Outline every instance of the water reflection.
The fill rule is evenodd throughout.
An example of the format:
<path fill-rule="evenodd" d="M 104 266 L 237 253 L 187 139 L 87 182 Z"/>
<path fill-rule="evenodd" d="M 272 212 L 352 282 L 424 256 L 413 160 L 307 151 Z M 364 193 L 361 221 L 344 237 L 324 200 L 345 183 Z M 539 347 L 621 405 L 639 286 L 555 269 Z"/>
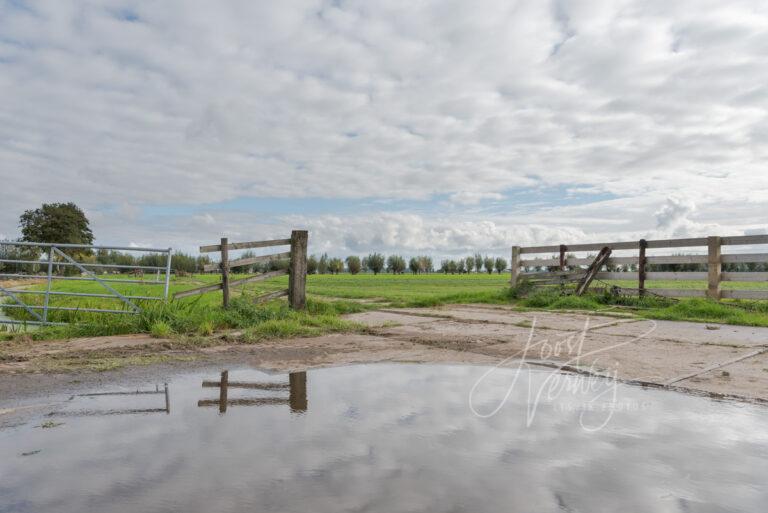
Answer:
<path fill-rule="evenodd" d="M 119 391 L 101 392 L 96 392 L 80 394 L 71 397 L 70 400 L 80 397 L 83 398 L 107 398 L 123 396 L 127 398 L 132 397 L 152 395 L 164 395 L 164 407 L 160 408 L 121 408 L 66 410 L 51 412 L 47 416 L 66 416 L 70 417 L 85 416 L 129 415 L 134 414 L 142 414 L 161 413 L 170 414 L 170 397 L 168 384 L 166 382 L 162 390 L 157 384 L 154 390 Z"/>
<path fill-rule="evenodd" d="M 221 403 L 220 370 L 177 375 L 168 381 L 173 403 L 169 414 L 75 416 L 53 429 L 35 428 L 45 422 L 41 414 L 22 425 L 0 430 L 0 513 L 93 513 L 177 512 L 196 513 L 369 511 L 386 513 L 465 511 L 474 513 L 519 511 L 650 512 L 764 511 L 768 496 L 768 409 L 621 385 L 617 396 L 622 403 L 643 406 L 618 410 L 604 430 L 587 433 L 578 421 L 592 395 L 576 392 L 543 399 L 533 425 L 526 426 L 527 390 L 515 388 L 499 414 L 485 419 L 473 416 L 468 404 L 469 391 L 486 368 L 465 366 L 384 364 L 343 367 L 277 376 L 245 368 L 231 368 L 226 375 L 226 414 L 215 414 Z M 76 396 L 63 409 L 129 410 L 161 406 L 161 394 Z M 492 408 L 507 392 L 512 371 L 500 370 L 478 396 L 478 408 Z M 278 400 L 277 407 L 246 407 L 231 401 Z M 532 371 L 522 376 L 540 387 L 549 373 Z M 307 388 L 311 384 L 312 408 L 307 409 Z M 301 415 L 288 414 L 288 406 Z"/>
<path fill-rule="evenodd" d="M 219 398 L 198 400 L 197 407 L 211 407 L 218 406 L 220 415 L 226 413 L 228 406 L 253 406 L 288 405 L 293 413 L 302 413 L 307 411 L 308 404 L 307 397 L 307 381 L 306 372 L 299 372 L 289 373 L 289 383 L 259 382 L 229 381 L 229 370 L 223 370 L 219 381 L 204 380 L 201 386 L 205 388 L 219 388 Z M 249 389 L 262 391 L 281 392 L 286 391 L 290 394 L 287 398 L 283 396 L 254 397 L 229 399 L 229 388 Z"/>

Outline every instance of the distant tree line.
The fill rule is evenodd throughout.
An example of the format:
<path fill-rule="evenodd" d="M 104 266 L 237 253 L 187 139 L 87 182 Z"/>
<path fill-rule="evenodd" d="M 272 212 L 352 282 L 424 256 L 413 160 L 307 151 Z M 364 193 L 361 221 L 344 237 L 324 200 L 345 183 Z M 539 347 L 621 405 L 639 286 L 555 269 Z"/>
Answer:
<path fill-rule="evenodd" d="M 125 252 L 100 249 L 95 252 L 81 252 L 72 256 L 80 263 L 95 263 L 107 265 L 126 266 L 140 266 L 165 267 L 167 262 L 165 254 L 157 253 L 148 253 L 138 256 Z M 32 264 L 20 263 L 6 263 L 0 262 L 0 272 L 10 274 L 33 274 L 44 273 L 46 264 L 44 251 L 38 247 L 31 247 L 0 245 L 0 259 L 13 260 L 39 261 Z M 200 256 L 196 257 L 180 252 L 172 254 L 171 263 L 171 270 L 178 274 L 203 272 L 203 266 L 212 262 L 208 256 Z M 133 272 L 133 270 L 119 267 L 89 267 L 90 270 L 98 274 L 107 272 L 124 274 Z M 66 266 L 60 265 L 62 259 L 57 259 L 54 265 L 55 272 L 59 274 L 80 274 L 80 270 L 73 266 Z"/>
<path fill-rule="evenodd" d="M 646 272 L 707 272 L 709 266 L 705 263 L 690 263 L 660 264 L 648 263 L 646 266 Z M 768 263 L 749 262 L 751 263 L 722 263 L 722 272 L 768 272 Z M 638 264 L 613 264 L 605 266 L 608 272 L 638 272 Z M 556 265 L 551 266 L 529 266 L 524 269 L 529 272 L 540 271 L 559 271 L 560 267 Z M 566 270 L 572 270 L 576 271 L 587 267 L 587 265 L 581 265 L 579 266 L 566 266 Z M 584 257 L 590 259 L 594 259 L 596 255 L 591 254 Z M 576 258 L 575 254 L 569 253 L 566 258 Z M 691 256 L 682 253 L 678 253 L 673 256 Z M 560 255 L 551 255 L 551 259 L 558 259 Z"/>
<path fill-rule="evenodd" d="M 350 256 L 343 260 L 339 258 L 332 258 L 325 254 L 319 256 L 315 255 L 309 255 L 307 264 L 308 274 L 338 274 L 345 271 L 351 274 L 366 273 L 380 274 L 384 272 L 392 274 L 401 274 L 409 272 L 415 275 L 439 272 L 446 274 L 464 274 L 473 272 L 490 274 L 494 271 L 501 273 L 508 268 L 507 260 L 500 258 L 485 257 L 479 254 L 455 260 L 442 260 L 440 266 L 437 270 L 431 257 L 424 255 L 411 257 L 408 261 L 402 255 L 392 254 L 386 257 L 382 254 L 374 252 L 364 257 Z"/>

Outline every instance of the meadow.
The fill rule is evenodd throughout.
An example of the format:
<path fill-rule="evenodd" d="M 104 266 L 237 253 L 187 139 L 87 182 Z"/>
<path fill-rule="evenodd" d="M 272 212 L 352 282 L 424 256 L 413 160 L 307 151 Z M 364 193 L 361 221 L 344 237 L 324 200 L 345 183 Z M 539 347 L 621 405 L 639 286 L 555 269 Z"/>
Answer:
<path fill-rule="evenodd" d="M 307 312 L 294 312 L 287 308 L 284 299 L 254 306 L 252 299 L 262 293 L 286 288 L 289 279 L 285 276 L 232 288 L 233 305 L 228 311 L 221 308 L 221 292 L 214 292 L 167 302 L 136 301 L 143 308 L 140 315 L 91 313 L 79 311 L 52 311 L 49 318 L 53 321 L 72 323 L 68 326 L 51 327 L 33 332 L 33 338 L 47 338 L 135 333 L 150 333 L 159 337 L 181 334 L 209 335 L 223 329 L 248 329 L 253 341 L 267 337 L 309 335 L 360 328 L 340 319 L 340 314 L 381 307 L 425 307 L 453 303 L 474 303 L 511 304 L 519 308 L 575 309 L 597 311 L 626 311 L 651 318 L 768 326 L 768 302 L 748 301 L 715 302 L 699 299 L 670 300 L 651 297 L 647 298 L 613 297 L 598 292 L 579 298 L 562 295 L 558 286 L 525 295 L 508 287 L 509 273 L 448 275 L 435 273 L 417 275 L 367 274 L 309 275 L 307 283 L 309 306 Z M 51 296 L 49 305 L 80 308 L 126 309 L 118 299 L 110 298 Z M 215 273 L 172 278 L 170 294 L 219 282 L 221 277 Z M 79 281 L 55 281 L 53 290 L 59 292 L 106 293 L 99 283 Z M 162 294 L 162 285 L 111 283 L 114 288 L 124 295 L 153 296 Z M 649 288 L 706 288 L 706 282 L 648 281 Z M 768 289 L 768 283 L 725 282 L 722 288 Z M 31 319 L 22 309 L 6 309 L 6 313 L 18 319 Z M 43 296 L 24 294 L 25 302 L 41 304 Z M 607 282 L 626 287 L 637 286 L 632 282 Z M 30 285 L 29 290 L 44 290 L 45 284 Z"/>

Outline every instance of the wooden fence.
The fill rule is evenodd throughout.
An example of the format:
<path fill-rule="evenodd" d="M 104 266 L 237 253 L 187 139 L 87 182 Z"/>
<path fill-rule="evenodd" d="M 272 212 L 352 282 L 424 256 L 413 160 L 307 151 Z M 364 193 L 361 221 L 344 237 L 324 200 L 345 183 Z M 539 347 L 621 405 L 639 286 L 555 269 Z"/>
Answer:
<path fill-rule="evenodd" d="M 219 252 L 221 256 L 221 262 L 204 266 L 205 271 L 220 270 L 222 279 L 221 283 L 214 284 L 176 293 L 173 299 L 178 299 L 194 295 L 215 291 L 222 290 L 223 305 L 226 309 L 229 305 L 231 287 L 265 280 L 287 274 L 289 275 L 289 285 L 287 290 L 266 293 L 254 299 L 257 303 L 281 297 L 288 296 L 288 300 L 291 307 L 298 310 L 306 308 L 306 284 L 308 232 L 303 230 L 293 230 L 290 239 L 230 243 L 227 238 L 222 238 L 219 244 L 203 246 L 199 249 L 201 253 Z M 258 275 L 231 281 L 230 276 L 230 268 L 242 267 L 272 260 L 290 258 L 289 268 L 284 270 L 270 271 Z M 268 247 L 290 245 L 290 251 L 281 253 L 230 260 L 229 251 Z"/>
<path fill-rule="evenodd" d="M 721 282 L 768 282 L 768 272 L 726 272 L 722 270 L 723 264 L 752 263 L 768 263 L 768 253 L 744 253 L 722 254 L 722 246 L 768 245 L 768 235 L 752 235 L 726 237 L 715 236 L 695 238 L 581 244 L 525 247 L 513 246 L 511 256 L 511 282 L 514 287 L 523 278 L 543 279 L 549 283 L 565 282 L 569 278 L 585 274 L 581 266 L 587 266 L 594 261 L 594 257 L 572 257 L 570 253 L 599 251 L 606 247 L 613 251 L 624 250 L 634 250 L 638 254 L 634 256 L 611 256 L 606 263 L 606 267 L 623 266 L 636 267 L 637 271 L 612 272 L 600 269 L 595 278 L 599 280 L 635 280 L 638 285 L 635 290 L 641 295 L 647 292 L 668 297 L 708 297 L 714 299 L 768 299 L 768 290 L 721 290 Z M 651 280 L 699 280 L 707 282 L 707 289 L 662 289 L 648 288 L 645 283 Z M 651 264 L 700 264 L 707 267 L 705 271 L 648 272 L 647 267 Z M 707 254 L 646 255 L 647 250 L 706 247 Z M 546 254 L 551 255 L 546 257 L 523 258 L 523 255 Z M 530 268 L 546 267 L 546 271 L 530 271 Z"/>

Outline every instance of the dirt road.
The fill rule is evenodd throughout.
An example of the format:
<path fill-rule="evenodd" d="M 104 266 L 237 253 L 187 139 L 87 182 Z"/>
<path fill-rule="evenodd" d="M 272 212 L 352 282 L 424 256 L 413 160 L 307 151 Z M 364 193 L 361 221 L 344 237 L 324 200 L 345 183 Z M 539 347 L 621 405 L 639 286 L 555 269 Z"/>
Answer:
<path fill-rule="evenodd" d="M 508 308 L 476 305 L 455 305 L 441 308 L 380 310 L 346 316 L 369 327 L 367 334 L 341 334 L 318 337 L 266 341 L 251 345 L 230 344 L 223 339 L 214 340 L 208 347 L 180 348 L 172 340 L 154 339 L 143 335 L 108 337 L 20 344 L 4 351 L 0 367 L 0 397 L 17 389 L 41 359 L 94 354 L 114 354 L 114 358 L 162 357 L 159 362 L 175 361 L 235 362 L 281 371 L 326 366 L 387 361 L 404 362 L 435 362 L 514 366 L 527 365 L 611 376 L 622 381 L 768 404 L 768 328 L 760 328 L 587 315 L 580 313 L 522 312 Z M 36 387 L 44 387 L 46 382 L 55 383 L 63 379 L 49 373 L 35 374 Z M 136 360 L 136 363 L 151 363 L 155 360 Z"/>

